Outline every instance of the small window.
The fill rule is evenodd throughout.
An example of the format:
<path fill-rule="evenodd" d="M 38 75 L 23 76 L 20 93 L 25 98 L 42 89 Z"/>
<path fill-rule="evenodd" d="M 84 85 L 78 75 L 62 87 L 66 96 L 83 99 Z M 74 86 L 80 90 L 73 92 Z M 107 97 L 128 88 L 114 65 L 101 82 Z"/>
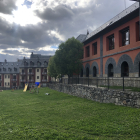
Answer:
<path fill-rule="evenodd" d="M 32 69 L 29 69 L 29 73 L 32 73 Z"/>
<path fill-rule="evenodd" d="M 47 80 L 47 76 L 45 76 L 44 79 Z"/>
<path fill-rule="evenodd" d="M 95 55 L 97 54 L 97 42 L 93 44 L 92 47 L 92 54 Z"/>
<path fill-rule="evenodd" d="M 0 74 L 0 78 L 1 80 L 1 76 Z"/>
<path fill-rule="evenodd" d="M 107 45 L 108 49 L 106 50 L 113 50 L 114 48 L 114 34 L 113 34 L 107 37 Z"/>
<path fill-rule="evenodd" d="M 47 69 L 44 69 L 44 72 L 47 73 Z"/>
<path fill-rule="evenodd" d="M 8 85 L 9 87 L 9 83 L 8 81 Z"/>
<path fill-rule="evenodd" d="M 37 79 L 39 79 L 39 76 L 37 76 Z"/>
<path fill-rule="evenodd" d="M 29 80 L 32 80 L 32 76 L 29 76 Z"/>
<path fill-rule="evenodd" d="M 5 78 L 7 78 L 7 75 L 5 75 Z"/>
<path fill-rule="evenodd" d="M 6 83 L 5 81 L 5 85 L 6 87 Z"/>
<path fill-rule="evenodd" d="M 0 86 L 1 88 L 1 84 L 0 82 Z"/>
<path fill-rule="evenodd" d="M 1 69 L 0 67 L 0 71 L 1 73 Z"/>
<path fill-rule="evenodd" d="M 90 47 L 88 47 L 90 46 L 86 47 L 86 57 L 89 57 L 90 55 Z"/>
<path fill-rule="evenodd" d="M 22 73 L 24 73 L 24 69 L 22 69 Z"/>
<path fill-rule="evenodd" d="M 8 75 L 8 80 L 10 77 L 10 75 Z"/>
<path fill-rule="evenodd" d="M 129 27 L 126 28 L 120 31 L 121 35 L 121 41 L 122 39 L 121 44 L 120 46 L 124 46 L 130 44 L 130 32 L 129 34 L 130 30 L 129 32 Z"/>
<path fill-rule="evenodd" d="M 39 72 L 39 69 L 37 69 L 37 72 Z"/>

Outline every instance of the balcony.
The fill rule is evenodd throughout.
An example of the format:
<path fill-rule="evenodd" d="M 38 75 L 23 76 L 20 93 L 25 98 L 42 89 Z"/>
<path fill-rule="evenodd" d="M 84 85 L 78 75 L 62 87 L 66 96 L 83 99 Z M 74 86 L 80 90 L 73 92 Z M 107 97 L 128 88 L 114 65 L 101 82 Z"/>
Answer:
<path fill-rule="evenodd" d="M 21 78 L 20 82 L 26 82 L 26 80 L 22 79 Z"/>
<path fill-rule="evenodd" d="M 47 75 L 47 72 L 42 72 L 42 75 Z"/>
<path fill-rule="evenodd" d="M 28 80 L 28 82 L 34 82 L 34 80 Z"/>
<path fill-rule="evenodd" d="M 11 81 L 16 82 L 18 80 L 16 79 L 11 79 Z"/>
<path fill-rule="evenodd" d="M 28 75 L 34 75 L 34 73 L 30 72 L 28 72 Z"/>
<path fill-rule="evenodd" d="M 20 73 L 21 75 L 25 75 L 27 73 Z"/>
<path fill-rule="evenodd" d="M 42 79 L 42 82 L 47 82 L 47 79 Z"/>

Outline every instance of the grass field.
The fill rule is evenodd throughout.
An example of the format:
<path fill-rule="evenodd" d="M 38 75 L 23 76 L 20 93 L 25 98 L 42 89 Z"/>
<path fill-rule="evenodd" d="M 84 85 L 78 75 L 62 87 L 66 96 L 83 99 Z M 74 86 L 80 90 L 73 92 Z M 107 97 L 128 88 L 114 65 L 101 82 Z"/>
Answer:
<path fill-rule="evenodd" d="M 94 102 L 89 100 L 71 96 L 66 94 L 55 91 L 48 88 L 41 88 L 39 94 L 34 93 L 30 94 L 28 90 L 25 94 L 20 90 L 16 90 L 12 92 L 7 90 L 7 91 L 0 92 L 0 140 L 42 140 L 46 139 L 53 140 L 140 140 L 140 110 L 135 108 L 131 108 L 122 106 L 116 106 L 112 104 L 106 104 Z M 50 93 L 50 95 L 45 95 L 45 93 Z"/>

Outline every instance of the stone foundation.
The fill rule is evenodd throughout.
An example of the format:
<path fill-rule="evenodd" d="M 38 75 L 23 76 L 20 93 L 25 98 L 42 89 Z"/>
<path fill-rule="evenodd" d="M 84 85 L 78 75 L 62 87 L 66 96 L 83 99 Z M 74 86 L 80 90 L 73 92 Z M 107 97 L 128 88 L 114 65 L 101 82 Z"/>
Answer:
<path fill-rule="evenodd" d="M 57 90 L 57 91 L 66 93 L 70 95 L 77 96 L 83 98 L 84 98 L 95 101 L 102 103 L 112 103 L 116 105 L 130 106 L 131 107 L 140 108 L 140 93 L 138 92 L 123 91 L 115 90 L 108 90 L 104 88 L 89 87 L 87 86 L 81 85 L 77 85 L 59 84 L 47 84 L 47 87 L 51 88 L 49 89 Z"/>

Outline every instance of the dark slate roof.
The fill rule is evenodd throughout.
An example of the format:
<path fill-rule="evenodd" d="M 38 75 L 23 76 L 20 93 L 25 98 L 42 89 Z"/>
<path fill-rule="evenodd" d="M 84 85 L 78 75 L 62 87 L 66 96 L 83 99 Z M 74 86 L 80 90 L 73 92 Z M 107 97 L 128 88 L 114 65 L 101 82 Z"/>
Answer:
<path fill-rule="evenodd" d="M 48 66 L 49 58 L 52 56 L 47 56 L 39 54 L 31 54 L 30 58 L 28 59 L 25 58 L 21 59 L 20 59 L 16 62 L 10 62 L 4 61 L 6 62 L 0 62 L 0 74 L 14 74 L 19 73 L 19 69 L 24 67 L 30 67 L 28 68 L 36 67 L 40 68 L 38 67 L 46 67 Z M 29 64 L 26 66 L 24 65 L 24 62 L 26 62 Z M 38 61 L 39 63 L 42 65 L 38 65 Z M 34 63 L 34 65 L 31 65 L 31 63 Z M 14 70 L 17 69 L 17 71 Z M 45 64 L 46 61 L 46 66 Z"/>
<path fill-rule="evenodd" d="M 81 43 L 84 42 L 87 36 L 87 35 L 82 34 L 80 35 L 76 38 L 76 39 L 80 41 Z"/>
<path fill-rule="evenodd" d="M 8 74 L 6 73 L 10 74 L 14 74 L 19 73 L 19 68 L 21 65 L 21 63 L 19 62 L 0 62 L 0 73 L 3 74 L 3 73 Z M 15 70 L 16 68 L 16 72 Z"/>
<path fill-rule="evenodd" d="M 131 13 L 137 9 L 139 8 L 139 3 L 137 2 L 135 3 L 120 13 L 110 20 L 95 30 L 89 34 L 87 36 L 85 40 L 85 41 L 89 39 L 90 38 L 103 30 L 107 27 L 113 24 L 121 19 L 127 15 Z"/>
<path fill-rule="evenodd" d="M 23 58 L 25 59 L 20 60 L 21 62 L 21 67 L 47 67 L 48 65 L 49 59 L 51 56 L 44 55 L 38 54 L 34 54 L 32 53 L 29 59 Z M 25 66 L 24 62 L 25 63 L 26 61 L 27 65 Z M 38 61 L 40 64 L 41 65 L 38 65 Z M 46 61 L 46 66 L 45 64 Z M 33 66 L 32 64 L 33 62 Z"/>

